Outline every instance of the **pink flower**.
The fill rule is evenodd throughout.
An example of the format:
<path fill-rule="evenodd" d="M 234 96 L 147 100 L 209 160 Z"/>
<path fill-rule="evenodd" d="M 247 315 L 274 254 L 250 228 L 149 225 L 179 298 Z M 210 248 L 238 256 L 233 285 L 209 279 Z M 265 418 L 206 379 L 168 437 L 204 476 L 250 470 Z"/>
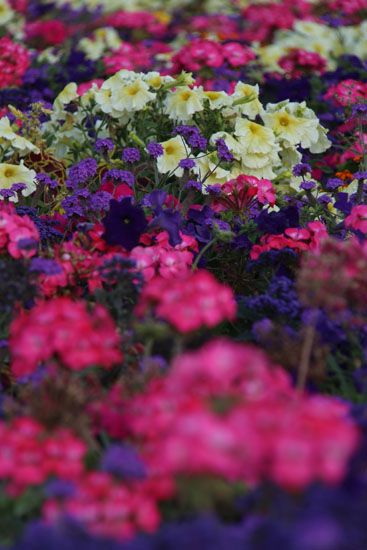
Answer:
<path fill-rule="evenodd" d="M 22 312 L 12 323 L 10 329 L 10 347 L 12 359 L 12 370 L 16 377 L 32 374 L 40 363 L 56 355 L 65 366 L 72 370 L 81 370 L 93 365 L 108 368 L 121 361 L 122 355 L 119 348 L 120 340 L 113 322 L 106 310 L 101 306 L 96 306 L 90 315 L 84 302 L 76 302 L 66 298 L 56 298 L 48 302 L 40 302 L 29 312 Z"/>
<path fill-rule="evenodd" d="M 70 34 L 70 32 L 62 21 L 50 19 L 46 21 L 37 20 L 39 21 L 31 22 L 26 24 L 26 36 L 28 40 L 41 40 L 45 45 L 55 46 L 63 43 Z"/>
<path fill-rule="evenodd" d="M 28 50 L 21 45 L 14 42 L 8 37 L 5 36 L 0 39 L 0 75 L 1 73 L 0 89 L 20 85 L 24 74 L 30 65 L 30 55 Z"/>
<path fill-rule="evenodd" d="M 346 217 L 344 222 L 346 227 L 358 230 L 364 233 L 367 233 L 367 205 L 358 205 L 354 206 L 350 214 Z"/>
<path fill-rule="evenodd" d="M 11 204 L 0 204 L 0 250 L 5 249 L 14 258 L 29 258 L 33 256 L 37 253 L 38 243 L 40 239 L 38 230 L 32 220 L 27 216 L 19 216 L 12 205 Z"/>
<path fill-rule="evenodd" d="M 338 84 L 330 87 L 324 96 L 324 98 L 330 100 L 337 106 L 349 106 L 362 101 L 367 98 L 367 84 L 353 79 L 348 79 L 338 83 Z"/>
<path fill-rule="evenodd" d="M 185 333 L 198 329 L 203 326 L 213 327 L 225 320 L 231 320 L 235 318 L 236 312 L 236 305 L 231 287 L 219 283 L 209 272 L 202 270 L 193 273 L 187 272 L 176 278 L 165 279 L 161 277 L 157 277 L 149 281 L 144 288 L 137 309 L 139 315 L 143 314 L 151 305 L 155 306 L 155 311 L 157 316 L 167 321 L 179 331 Z"/>

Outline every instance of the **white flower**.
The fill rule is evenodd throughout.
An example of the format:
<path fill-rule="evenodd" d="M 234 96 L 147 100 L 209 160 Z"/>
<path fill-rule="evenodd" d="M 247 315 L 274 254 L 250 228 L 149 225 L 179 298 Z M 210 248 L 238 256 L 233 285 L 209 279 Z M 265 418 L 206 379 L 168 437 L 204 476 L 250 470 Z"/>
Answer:
<path fill-rule="evenodd" d="M 235 130 L 235 135 L 241 137 L 240 144 L 250 153 L 270 153 L 276 146 L 276 142 L 274 134 L 272 130 L 254 122 L 241 118 L 236 121 Z"/>
<path fill-rule="evenodd" d="M 26 154 L 30 152 L 39 152 L 39 149 L 28 140 L 24 137 L 20 136 L 14 132 L 10 124 L 8 117 L 4 117 L 0 119 L 0 144 L 3 142 L 7 143 L 12 147 L 19 150 L 20 154 Z"/>
<path fill-rule="evenodd" d="M 112 91 L 112 102 L 113 106 L 116 111 L 125 111 L 132 112 L 141 110 L 151 101 L 156 98 L 156 94 L 149 91 L 149 86 L 141 79 L 139 78 L 134 81 L 118 88 Z"/>
<path fill-rule="evenodd" d="M 9 189 L 13 184 L 18 183 L 22 183 L 26 185 L 26 188 L 22 191 L 22 195 L 26 197 L 31 194 L 36 190 L 36 172 L 33 170 L 31 170 L 24 166 L 23 161 L 19 165 L 15 165 L 11 164 L 3 163 L 0 164 L 0 189 Z M 16 202 L 18 198 L 14 197 L 10 199 L 12 202 Z"/>
<path fill-rule="evenodd" d="M 203 96 L 204 98 L 202 87 L 194 88 L 192 89 L 187 86 L 181 86 L 173 92 L 168 92 L 165 102 L 165 113 L 168 114 L 171 119 L 179 121 L 188 121 L 195 113 L 203 110 Z"/>
<path fill-rule="evenodd" d="M 214 110 L 229 106 L 231 105 L 233 101 L 232 97 L 227 94 L 223 91 L 208 91 L 204 92 L 204 99 L 209 100 L 209 106 L 211 110 Z"/>
<path fill-rule="evenodd" d="M 196 158 L 196 165 L 193 170 L 198 176 L 200 180 L 203 184 L 203 192 L 207 191 L 206 190 L 207 186 L 218 184 L 223 184 L 231 179 L 231 173 L 218 166 L 217 167 L 218 163 L 215 157 L 215 153 L 210 155 L 206 155 Z"/>
<path fill-rule="evenodd" d="M 14 12 L 10 7 L 7 1 L 5 0 L 0 0 L 0 26 L 4 25 L 9 22 L 12 18 L 14 14 Z"/>
<path fill-rule="evenodd" d="M 74 82 L 70 82 L 72 83 L 67 84 L 64 88 L 59 94 L 56 98 L 53 105 L 56 111 L 62 111 L 65 105 L 67 105 L 79 97 L 77 90 L 77 84 Z"/>
<path fill-rule="evenodd" d="M 163 155 L 159 156 L 157 160 L 157 168 L 160 173 L 167 173 L 171 172 L 179 177 L 183 175 L 183 169 L 178 166 L 180 161 L 188 157 L 190 150 L 181 137 L 177 136 L 166 141 L 161 143 L 164 152 Z"/>
<path fill-rule="evenodd" d="M 242 82 L 238 82 L 235 88 L 233 96 L 233 100 L 238 102 L 243 101 L 243 103 L 241 103 L 236 107 L 242 114 L 247 116 L 251 119 L 255 119 L 255 117 L 263 112 L 263 107 L 261 103 L 258 98 L 259 96 L 259 86 L 257 85 L 253 86 Z"/>

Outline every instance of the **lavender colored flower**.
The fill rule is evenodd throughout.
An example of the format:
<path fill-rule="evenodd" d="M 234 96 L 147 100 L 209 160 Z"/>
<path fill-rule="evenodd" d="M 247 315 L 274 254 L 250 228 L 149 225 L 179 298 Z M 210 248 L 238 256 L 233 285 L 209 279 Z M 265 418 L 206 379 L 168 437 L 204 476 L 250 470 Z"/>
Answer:
<path fill-rule="evenodd" d="M 219 184 L 214 184 L 212 185 L 208 185 L 207 188 L 208 193 L 214 195 L 219 195 L 222 191 L 222 186 Z"/>
<path fill-rule="evenodd" d="M 110 203 L 110 210 L 103 220 L 103 224 L 105 229 L 103 237 L 108 244 L 113 245 L 120 245 L 129 250 L 138 245 L 140 237 L 147 227 L 147 221 L 143 209 L 139 206 L 133 205 L 130 198 L 124 198 L 119 202 L 113 199 Z"/>
<path fill-rule="evenodd" d="M 128 147 L 123 150 L 122 155 L 122 160 L 128 163 L 133 163 L 138 162 L 141 158 L 140 150 L 134 147 Z"/>
<path fill-rule="evenodd" d="M 181 168 L 189 170 L 193 168 L 195 165 L 196 164 L 194 160 L 189 158 L 184 159 L 180 160 L 179 165 Z"/>
<path fill-rule="evenodd" d="M 302 189 L 308 191 L 314 189 L 316 186 L 316 182 L 315 182 L 311 180 L 305 180 L 307 181 L 303 181 L 300 186 Z"/>
<path fill-rule="evenodd" d="M 196 148 L 200 150 L 205 150 L 207 147 L 207 139 L 200 133 L 199 129 L 195 126 L 183 125 L 179 125 L 172 131 L 173 135 L 180 135 L 185 138 L 187 142 L 191 147 Z"/>
<path fill-rule="evenodd" d="M 186 182 L 185 187 L 187 189 L 195 189 L 201 192 L 202 190 L 202 183 L 196 180 L 188 180 L 190 181 Z"/>
<path fill-rule="evenodd" d="M 91 195 L 88 205 L 89 209 L 95 212 L 106 211 L 108 210 L 111 199 L 112 198 L 110 193 L 103 191 L 99 191 Z"/>
<path fill-rule="evenodd" d="M 12 197 L 15 197 L 15 191 L 10 188 L 11 189 L 4 189 L 0 190 L 0 196 L 4 198 L 4 199 L 8 199 Z"/>
<path fill-rule="evenodd" d="M 96 175 L 98 164 L 96 160 L 92 158 L 86 158 L 81 161 L 70 168 L 69 171 L 67 183 L 67 187 L 74 189 L 79 185 L 85 183 Z"/>
<path fill-rule="evenodd" d="M 152 142 L 147 145 L 147 150 L 150 155 L 151 156 L 156 159 L 164 154 L 164 151 L 162 146 L 160 143 Z"/>
<path fill-rule="evenodd" d="M 104 138 L 102 139 L 97 139 L 95 143 L 95 148 L 97 152 L 104 154 L 106 154 L 114 149 L 114 144 L 112 140 L 108 138 Z"/>
<path fill-rule="evenodd" d="M 292 171 L 293 175 L 297 177 L 306 175 L 306 174 L 311 172 L 311 167 L 309 164 L 305 163 L 299 163 L 294 166 Z"/>
<path fill-rule="evenodd" d="M 48 187 L 51 189 L 54 189 L 58 187 L 58 182 L 50 177 L 48 174 L 44 173 L 38 173 L 36 177 L 38 184 Z"/>
<path fill-rule="evenodd" d="M 367 171 L 358 171 L 353 174 L 354 178 L 359 179 L 357 180 L 362 180 L 367 179 Z"/>
<path fill-rule="evenodd" d="M 32 258 L 30 266 L 30 271 L 38 272 L 47 275 L 55 275 L 61 273 L 62 269 L 60 265 L 54 260 L 40 257 Z"/>
<path fill-rule="evenodd" d="M 223 161 L 226 162 L 232 162 L 234 159 L 234 157 L 228 148 L 228 147 L 225 142 L 224 139 L 218 139 L 216 142 L 218 158 Z"/>
<path fill-rule="evenodd" d="M 329 178 L 326 184 L 326 188 L 329 190 L 333 190 L 337 189 L 341 186 L 343 185 L 343 181 L 341 179 L 337 178 Z"/>
<path fill-rule="evenodd" d="M 129 171 L 117 169 L 111 169 L 106 172 L 103 177 L 103 183 L 107 182 L 108 180 L 112 180 L 117 181 L 121 183 L 126 183 L 128 186 L 133 187 L 135 182 L 135 178 L 133 174 Z"/>
<path fill-rule="evenodd" d="M 102 469 L 112 474 L 120 476 L 124 478 L 136 478 L 140 479 L 145 477 L 146 474 L 144 465 L 141 461 L 136 451 L 133 447 L 126 445 L 118 445 L 116 444 L 109 447 L 103 456 L 101 465 Z"/>

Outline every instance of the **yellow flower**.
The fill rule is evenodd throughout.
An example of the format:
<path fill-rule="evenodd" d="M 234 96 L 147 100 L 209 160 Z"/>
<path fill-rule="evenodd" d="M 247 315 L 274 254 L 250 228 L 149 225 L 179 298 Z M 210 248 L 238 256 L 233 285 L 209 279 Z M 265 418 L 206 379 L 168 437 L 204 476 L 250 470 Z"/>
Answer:
<path fill-rule="evenodd" d="M 190 152 L 190 150 L 181 137 L 177 136 L 166 141 L 161 143 L 161 145 L 163 148 L 164 154 L 157 158 L 157 168 L 160 173 L 167 173 L 172 172 L 179 177 L 183 175 L 183 169 L 178 166 L 181 159 L 186 159 Z"/>
<path fill-rule="evenodd" d="M 115 110 L 120 111 L 140 111 L 151 101 L 156 98 L 156 94 L 149 91 L 149 87 L 142 79 L 138 78 L 132 82 L 122 86 L 112 92 L 112 102 Z"/>
<path fill-rule="evenodd" d="M 191 89 L 187 86 L 181 86 L 173 92 L 169 92 L 165 101 L 165 111 L 171 119 L 181 121 L 188 121 L 195 113 L 203 110 L 203 92 L 201 87 Z"/>
<path fill-rule="evenodd" d="M 204 98 L 209 100 L 209 105 L 210 109 L 214 110 L 219 109 L 223 107 L 231 105 L 232 101 L 231 96 L 222 91 L 207 91 L 205 92 L 204 93 Z"/>
<path fill-rule="evenodd" d="M 20 153 L 25 154 L 32 152 L 37 152 L 40 150 L 28 140 L 24 137 L 20 136 L 14 132 L 10 124 L 8 117 L 4 117 L 0 119 L 0 144 L 4 142 L 12 147 L 19 150 Z"/>
<path fill-rule="evenodd" d="M 286 141 L 290 145 L 296 145 L 300 143 L 305 135 L 307 127 L 310 126 L 310 121 L 301 117 L 297 117 L 290 113 L 284 108 L 283 108 L 278 111 L 271 113 L 266 113 L 262 115 L 265 125 L 270 127 L 279 138 Z"/>
<path fill-rule="evenodd" d="M 248 153 L 270 153 L 276 146 L 275 137 L 272 130 L 254 122 L 241 118 L 237 120 L 235 128 L 235 135 L 241 137 L 240 141 L 241 145 L 245 147 Z"/>
<path fill-rule="evenodd" d="M 20 165 L 16 165 L 4 163 L 0 163 L 0 189 L 9 189 L 13 184 L 18 183 L 23 183 L 27 186 L 22 192 L 22 196 L 27 196 L 33 193 L 36 189 L 36 184 L 35 180 L 36 176 L 36 172 L 25 167 L 21 161 Z M 17 198 L 14 198 L 9 199 L 13 202 L 17 202 Z"/>

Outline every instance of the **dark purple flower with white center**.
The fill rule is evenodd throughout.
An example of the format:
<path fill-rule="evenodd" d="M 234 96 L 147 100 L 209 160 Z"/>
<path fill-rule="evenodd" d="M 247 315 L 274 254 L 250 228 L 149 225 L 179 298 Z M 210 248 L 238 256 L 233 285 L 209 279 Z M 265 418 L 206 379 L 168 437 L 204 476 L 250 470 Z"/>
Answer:
<path fill-rule="evenodd" d="M 135 449 L 131 446 L 120 444 L 114 444 L 109 447 L 103 456 L 101 466 L 103 470 L 111 474 L 130 479 L 132 478 L 141 479 L 146 476 L 146 472 L 145 467 Z"/>
<path fill-rule="evenodd" d="M 185 169 L 189 170 L 193 168 L 195 165 L 196 164 L 194 160 L 189 158 L 187 158 L 179 161 L 179 167 Z"/>
<path fill-rule="evenodd" d="M 217 152 L 219 160 L 226 162 L 231 162 L 235 159 L 234 158 L 228 147 L 225 142 L 224 139 L 220 139 L 216 140 Z"/>
<path fill-rule="evenodd" d="M 296 176 L 297 177 L 306 175 L 306 174 L 311 172 L 311 167 L 309 164 L 305 163 L 299 163 L 294 166 L 292 171 L 294 176 Z"/>
<path fill-rule="evenodd" d="M 148 224 L 142 207 L 132 204 L 131 198 L 125 198 L 120 201 L 112 199 L 110 202 L 110 209 L 106 216 L 103 220 L 103 224 L 105 229 L 103 237 L 108 244 L 113 245 L 120 245 L 129 250 L 138 245 L 140 237 L 146 229 Z"/>
<path fill-rule="evenodd" d="M 114 144 L 112 140 L 108 138 L 105 138 L 101 139 L 97 139 L 95 143 L 95 147 L 96 151 L 100 153 L 106 155 L 110 150 L 111 152 L 114 148 Z"/>
<path fill-rule="evenodd" d="M 112 169 L 110 170 L 109 170 L 104 174 L 102 182 L 104 183 L 110 180 L 114 180 L 115 182 L 124 183 L 128 185 L 129 187 L 133 187 L 135 182 L 135 178 L 132 172 L 124 170 L 116 169 Z"/>
<path fill-rule="evenodd" d="M 122 160 L 128 163 L 134 163 L 140 161 L 141 157 L 140 150 L 134 147 L 128 147 L 123 150 L 122 155 Z"/>
<path fill-rule="evenodd" d="M 311 180 L 305 180 L 307 181 L 303 181 L 300 185 L 300 187 L 304 190 L 308 191 L 314 189 L 316 186 L 316 182 L 315 182 Z"/>
<path fill-rule="evenodd" d="M 164 150 L 161 144 L 156 142 L 152 142 L 147 145 L 147 150 L 150 156 L 156 159 L 164 154 Z"/>
<path fill-rule="evenodd" d="M 44 258 L 38 257 L 40 258 L 32 258 L 30 266 L 30 271 L 42 273 L 49 276 L 58 274 L 62 272 L 61 266 L 55 261 L 51 259 Z"/>

